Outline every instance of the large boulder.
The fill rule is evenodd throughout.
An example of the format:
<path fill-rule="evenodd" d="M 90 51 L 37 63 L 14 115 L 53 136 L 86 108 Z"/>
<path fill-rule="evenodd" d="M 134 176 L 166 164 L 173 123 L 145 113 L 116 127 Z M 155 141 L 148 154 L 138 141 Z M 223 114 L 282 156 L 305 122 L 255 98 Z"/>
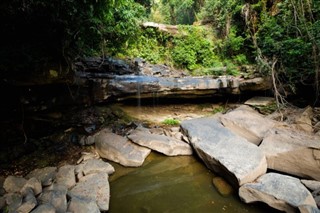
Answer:
<path fill-rule="evenodd" d="M 255 145 L 249 142 L 245 139 L 232 133 L 231 131 L 227 129 L 214 117 L 204 117 L 206 118 L 201 118 L 184 121 L 180 124 L 185 135 L 187 135 L 191 144 L 199 156 L 204 162 L 208 168 L 218 173 L 223 173 L 221 174 L 232 183 L 238 186 L 252 181 L 261 175 L 265 173 L 267 168 L 266 159 L 262 151 Z"/>
<path fill-rule="evenodd" d="M 247 183 L 240 187 L 239 192 L 239 196 L 244 202 L 249 203 L 260 201 L 265 203 L 274 208 L 282 211 L 296 213 L 298 207 L 301 212 L 319 212 L 316 205 L 315 201 L 311 194 L 299 179 L 289 176 L 279 174 L 275 173 L 267 173 L 259 178 L 253 183 Z"/>
<path fill-rule="evenodd" d="M 120 136 L 111 132 L 107 129 L 102 129 L 95 137 L 95 144 L 96 150 L 101 157 L 121 164 L 121 165 L 126 166 L 136 167 L 142 165 L 146 157 L 150 154 L 151 150 L 147 148 L 139 146 L 133 143 L 126 138 Z"/>
<path fill-rule="evenodd" d="M 304 133 L 291 128 L 285 127 L 278 127 L 278 128 L 270 130 L 270 132 L 264 139 L 259 148 L 265 153 L 267 160 L 268 164 L 268 168 L 278 171 L 283 172 L 297 176 L 310 179 L 314 179 L 320 181 L 320 137 Z"/>
<path fill-rule="evenodd" d="M 253 109 L 248 106 L 243 105 L 232 111 L 221 116 L 221 121 L 224 126 L 240 136 L 257 145 L 261 143 L 262 140 L 267 133 L 269 129 L 273 128 L 277 123 L 277 122 L 270 119 L 264 117 L 259 113 Z"/>
<path fill-rule="evenodd" d="M 192 149 L 190 145 L 180 140 L 164 135 L 152 134 L 148 129 L 140 127 L 138 127 L 138 128 L 131 132 L 128 138 L 133 141 L 133 142 L 142 146 L 144 146 L 156 151 L 164 154 L 168 156 L 187 155 L 191 155 L 192 153 Z"/>
<path fill-rule="evenodd" d="M 104 172 L 94 174 L 90 174 L 81 178 L 79 182 L 68 192 L 68 196 L 72 199 L 77 199 L 84 200 L 88 202 L 96 202 L 97 205 L 101 211 L 108 211 L 109 207 L 110 195 L 110 189 L 108 179 L 108 174 Z"/>

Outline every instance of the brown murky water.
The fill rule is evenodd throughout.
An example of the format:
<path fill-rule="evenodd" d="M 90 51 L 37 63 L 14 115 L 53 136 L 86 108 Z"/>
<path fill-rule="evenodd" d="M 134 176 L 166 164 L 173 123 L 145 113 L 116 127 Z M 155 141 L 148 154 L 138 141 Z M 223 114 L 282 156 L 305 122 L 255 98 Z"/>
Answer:
<path fill-rule="evenodd" d="M 191 212 L 199 212 L 204 213 L 209 212 L 222 213 L 240 213 L 277 212 L 263 204 L 248 205 L 241 202 L 236 193 L 227 197 L 221 196 L 214 187 L 212 183 L 212 178 L 216 176 L 193 156 L 168 157 L 152 152 L 148 157 L 142 167 L 138 168 L 125 168 L 118 165 L 114 164 L 116 171 L 110 178 L 111 195 L 110 208 L 109 213 L 130 212 L 130 213 L 153 212 L 182 213 Z"/>

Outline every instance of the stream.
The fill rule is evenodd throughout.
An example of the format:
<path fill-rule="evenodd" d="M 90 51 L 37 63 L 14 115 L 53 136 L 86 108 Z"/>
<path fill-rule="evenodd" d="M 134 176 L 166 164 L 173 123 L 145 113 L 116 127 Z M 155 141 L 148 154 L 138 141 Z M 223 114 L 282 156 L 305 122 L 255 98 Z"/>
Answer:
<path fill-rule="evenodd" d="M 137 212 L 200 212 L 220 212 L 239 213 L 246 212 L 250 213 L 263 212 L 279 212 L 261 203 L 250 205 L 241 202 L 236 192 L 226 197 L 219 194 L 212 183 L 212 179 L 218 175 L 211 172 L 204 165 L 196 156 L 186 156 L 168 157 L 158 153 L 152 152 L 141 167 L 137 168 L 125 168 L 116 163 L 112 163 L 116 171 L 110 178 L 111 197 L 109 213 L 126 212 L 134 213 Z M 116 104 L 130 116 L 156 126 L 161 124 L 164 119 L 171 118 L 179 120 L 188 119 L 209 115 L 223 108 L 220 103 L 188 104 L 178 104 L 180 103 L 157 105 L 145 105 L 139 100 L 139 105 L 121 104 Z"/>

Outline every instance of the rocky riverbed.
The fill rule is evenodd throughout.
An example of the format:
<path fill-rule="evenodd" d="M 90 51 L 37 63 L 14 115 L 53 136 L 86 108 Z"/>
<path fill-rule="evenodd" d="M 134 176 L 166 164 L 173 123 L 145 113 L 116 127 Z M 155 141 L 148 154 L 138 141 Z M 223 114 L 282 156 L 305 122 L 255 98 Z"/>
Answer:
<path fill-rule="evenodd" d="M 119 129 L 101 125 L 99 129 L 88 124 L 84 125 L 90 133 L 82 136 L 77 140 L 84 146 L 94 146 L 95 148 L 83 154 L 76 164 L 67 163 L 58 167 L 46 167 L 42 169 L 35 169 L 25 176 L 8 176 L 3 181 L 2 196 L 0 201 L 1 209 L 13 212 L 91 212 L 108 211 L 110 198 L 109 175 L 117 171 L 105 160 L 116 162 L 127 167 L 137 167 L 142 165 L 151 151 L 161 153 L 168 156 L 195 155 L 199 157 L 206 167 L 223 177 L 222 182 L 217 179 L 213 181 L 222 193 L 232 186 L 234 190 L 245 203 L 262 202 L 278 210 L 289 212 L 319 212 L 320 170 L 319 154 L 320 150 L 319 121 L 319 109 L 305 108 L 265 116 L 248 105 L 244 105 L 223 114 L 219 113 L 211 116 L 192 118 L 182 121 L 180 127 L 161 128 L 157 125 L 152 126 L 141 123 L 128 123 Z M 90 132 L 90 127 L 95 130 Z"/>

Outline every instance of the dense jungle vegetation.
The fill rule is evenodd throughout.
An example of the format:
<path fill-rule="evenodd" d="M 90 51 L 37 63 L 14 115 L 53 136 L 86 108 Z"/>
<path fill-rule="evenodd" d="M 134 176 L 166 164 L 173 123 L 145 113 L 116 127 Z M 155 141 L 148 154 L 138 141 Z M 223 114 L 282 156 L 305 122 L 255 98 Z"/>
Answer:
<path fill-rule="evenodd" d="M 275 86 L 275 93 L 280 99 L 288 93 L 297 93 L 301 88 L 308 87 L 314 91 L 315 102 L 319 98 L 320 46 L 320 1 L 312 0 L 187 0 L 180 1 L 174 0 L 55 0 L 46 2 L 41 0 L 2 0 L 0 10 L 0 19 L 2 30 L 2 35 L 0 53 L 0 66 L 2 79 L 24 79 L 38 75 L 44 76 L 57 75 L 62 76 L 72 73 L 72 63 L 81 57 L 99 55 L 111 55 L 119 57 L 141 57 L 152 63 L 164 63 L 177 68 L 186 69 L 196 75 L 238 74 L 240 65 L 255 64 L 261 74 L 271 76 Z M 153 28 L 142 28 L 141 24 L 147 21 L 174 25 L 178 25 L 179 33 L 175 35 L 168 33 L 160 32 Z M 222 73 L 217 67 L 226 67 L 226 73 Z"/>

